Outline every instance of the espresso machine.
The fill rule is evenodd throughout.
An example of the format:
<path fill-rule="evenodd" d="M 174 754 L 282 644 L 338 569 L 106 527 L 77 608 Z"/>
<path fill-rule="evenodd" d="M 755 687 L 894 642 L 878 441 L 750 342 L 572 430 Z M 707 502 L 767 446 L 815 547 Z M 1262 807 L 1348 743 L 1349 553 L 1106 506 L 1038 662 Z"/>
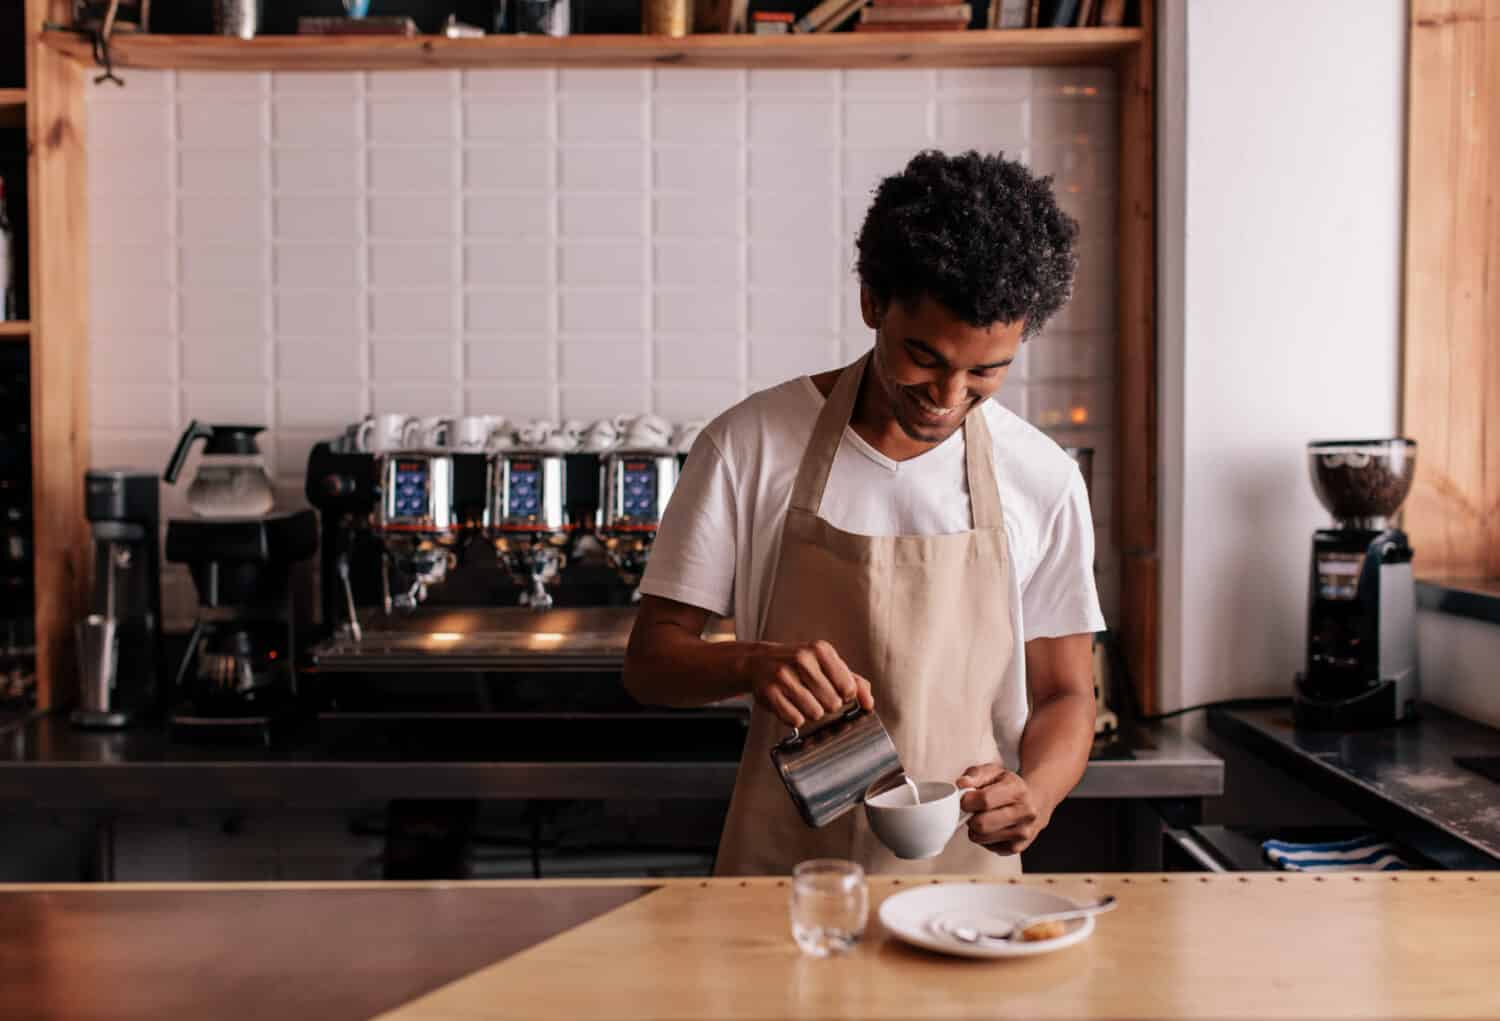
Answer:
<path fill-rule="evenodd" d="M 155 713 L 162 697 L 163 652 L 161 630 L 161 598 L 159 566 L 159 480 L 155 474 L 137 471 L 94 469 L 85 474 L 85 513 L 91 528 L 93 552 L 92 593 L 87 613 L 75 626 L 82 683 L 80 706 L 71 715 L 72 722 L 79 727 L 115 729 Z"/>
<path fill-rule="evenodd" d="M 660 450 L 626 450 L 611 451 L 603 460 L 601 493 L 603 497 L 599 526 L 599 532 L 611 563 L 630 585 L 632 602 L 639 602 L 639 582 L 644 572 L 660 521 L 677 482 L 680 464 L 675 454 Z"/>
<path fill-rule="evenodd" d="M 1298 726 L 1319 729 L 1351 729 L 1391 725 L 1414 715 L 1418 696 L 1415 590 L 1412 565 L 1413 549 L 1394 519 L 1409 492 L 1415 475 L 1417 444 L 1409 438 L 1312 442 L 1307 447 L 1313 490 L 1334 519 L 1334 526 L 1314 532 L 1309 577 L 1309 606 L 1305 670 L 1295 679 L 1294 718 Z"/>

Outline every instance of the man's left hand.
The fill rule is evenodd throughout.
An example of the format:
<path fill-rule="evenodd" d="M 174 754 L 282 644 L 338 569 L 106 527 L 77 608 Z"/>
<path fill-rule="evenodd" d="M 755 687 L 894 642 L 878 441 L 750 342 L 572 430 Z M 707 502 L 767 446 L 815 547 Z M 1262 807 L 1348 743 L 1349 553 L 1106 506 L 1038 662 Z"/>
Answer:
<path fill-rule="evenodd" d="M 1029 846 L 1050 820 L 1052 806 L 1044 804 L 1021 776 L 1004 768 L 998 761 L 971 766 L 955 782 L 964 793 L 960 802 L 962 810 L 973 813 L 968 825 L 970 839 L 996 853 L 1004 855 L 1019 853 Z"/>

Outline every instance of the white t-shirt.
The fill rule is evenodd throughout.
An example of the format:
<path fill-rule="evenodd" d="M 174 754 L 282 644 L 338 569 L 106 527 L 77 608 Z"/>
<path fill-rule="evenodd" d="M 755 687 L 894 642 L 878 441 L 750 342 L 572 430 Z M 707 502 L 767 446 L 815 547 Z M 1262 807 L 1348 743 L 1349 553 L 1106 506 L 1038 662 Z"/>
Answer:
<path fill-rule="evenodd" d="M 810 378 L 800 377 L 751 396 L 706 425 L 693 446 L 664 515 L 640 588 L 641 592 L 696 606 L 722 617 L 734 616 L 736 636 L 749 640 L 760 636 L 793 482 L 824 399 Z M 1025 692 L 1024 641 L 1104 630 L 1093 573 L 1094 535 L 1086 488 L 1076 463 L 1053 440 L 993 399 L 981 405 L 989 428 L 1012 563 L 1011 618 L 1018 642 L 1005 679 L 1009 692 Z M 844 531 L 866 535 L 948 534 L 972 529 L 963 429 L 918 457 L 898 462 L 884 456 L 846 426 L 818 516 Z"/>

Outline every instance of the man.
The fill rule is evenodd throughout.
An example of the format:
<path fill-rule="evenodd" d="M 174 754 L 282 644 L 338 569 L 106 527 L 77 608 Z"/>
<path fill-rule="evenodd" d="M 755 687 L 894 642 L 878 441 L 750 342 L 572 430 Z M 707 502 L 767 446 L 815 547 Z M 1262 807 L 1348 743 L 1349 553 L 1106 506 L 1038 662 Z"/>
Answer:
<path fill-rule="evenodd" d="M 1070 295 L 1077 225 L 1055 204 L 1050 181 L 1001 156 L 926 152 L 880 184 L 857 241 L 863 319 L 876 332 L 872 351 L 847 369 L 797 379 L 751 396 L 706 427 L 692 449 L 654 545 L 626 663 L 625 685 L 640 702 L 689 707 L 750 692 L 756 703 L 716 865 L 720 874 L 784 873 L 811 856 L 852 858 L 872 871 L 1019 872 L 1018 853 L 1031 843 L 1084 772 L 1093 734 L 1090 633 L 1104 628 L 1092 575 L 1093 530 L 1082 476 L 1064 450 L 992 398 L 1025 339 L 1035 334 Z M 878 844 L 858 810 L 816 831 L 801 821 L 770 760 L 768 750 L 792 728 L 820 719 L 853 699 L 879 711 L 910 777 L 956 781 L 970 819 L 967 831 L 934 860 L 902 862 Z M 738 641 L 711 644 L 700 637 L 711 615 L 734 616 Z"/>

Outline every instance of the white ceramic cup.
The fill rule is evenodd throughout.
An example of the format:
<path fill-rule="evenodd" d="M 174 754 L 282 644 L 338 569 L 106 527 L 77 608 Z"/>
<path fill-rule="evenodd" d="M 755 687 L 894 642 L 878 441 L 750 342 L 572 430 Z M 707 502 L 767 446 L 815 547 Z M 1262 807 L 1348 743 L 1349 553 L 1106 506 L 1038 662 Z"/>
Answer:
<path fill-rule="evenodd" d="M 544 449 L 556 429 L 555 423 L 542 419 L 534 419 L 521 425 L 516 429 L 515 438 L 518 444 L 525 447 L 536 449 Z"/>
<path fill-rule="evenodd" d="M 440 450 L 448 447 L 453 433 L 453 418 L 445 416 L 433 416 L 419 419 L 418 445 L 424 448 Z"/>
<path fill-rule="evenodd" d="M 630 422 L 624 434 L 623 445 L 630 447 L 666 448 L 671 445 L 673 430 L 670 422 L 658 416 L 652 415 L 641 415 Z"/>
<path fill-rule="evenodd" d="M 398 412 L 367 416 L 359 425 L 355 435 L 357 449 L 363 452 L 385 452 L 412 448 L 420 445 L 421 422 L 414 418 Z"/>
<path fill-rule="evenodd" d="M 555 435 L 555 438 L 559 438 L 567 443 L 569 449 L 578 449 L 587 426 L 582 420 L 574 419 L 569 419 L 564 421 Z"/>
<path fill-rule="evenodd" d="M 961 811 L 960 803 L 964 790 L 947 781 L 917 781 L 920 802 L 914 804 L 911 789 L 905 784 L 866 797 L 864 805 L 870 827 L 880 841 L 899 858 L 915 860 L 931 858 L 942 852 L 956 832 L 967 823 L 972 813 Z"/>
<path fill-rule="evenodd" d="M 671 446 L 677 453 L 688 453 L 706 423 L 701 420 L 695 420 L 680 424 L 674 431 L 671 442 Z"/>
<path fill-rule="evenodd" d="M 591 424 L 582 434 L 580 445 L 583 450 L 596 453 L 610 450 L 618 444 L 620 436 L 619 431 L 611 419 L 601 419 Z"/>
<path fill-rule="evenodd" d="M 470 415 L 461 417 L 454 422 L 450 435 L 449 447 L 454 450 L 464 452 L 484 452 L 497 445 L 498 435 L 506 428 L 505 420 L 499 416 L 487 415 Z"/>

